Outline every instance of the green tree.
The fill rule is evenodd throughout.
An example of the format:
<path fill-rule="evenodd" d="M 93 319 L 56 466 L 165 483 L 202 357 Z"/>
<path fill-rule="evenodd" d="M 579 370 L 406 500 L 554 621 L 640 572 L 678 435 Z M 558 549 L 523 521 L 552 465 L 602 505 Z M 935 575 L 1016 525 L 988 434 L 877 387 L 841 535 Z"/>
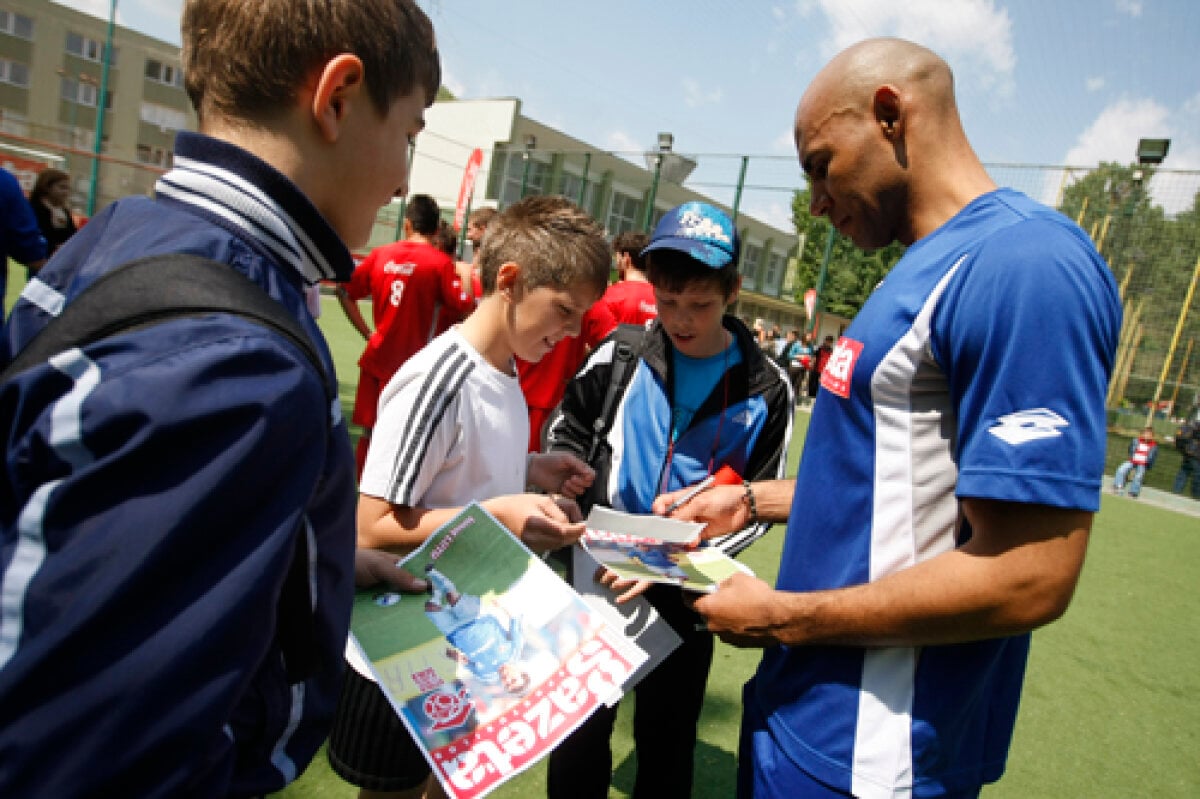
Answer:
<path fill-rule="evenodd" d="M 1186 383 L 1195 383 L 1200 351 L 1193 347 L 1188 364 L 1182 364 L 1188 341 L 1200 338 L 1200 320 L 1196 311 L 1198 298 L 1193 297 L 1175 352 L 1170 351 L 1177 321 L 1184 312 L 1183 304 L 1200 249 L 1200 195 L 1193 197 L 1192 207 L 1170 218 L 1155 201 L 1150 185 L 1155 173 L 1151 167 L 1105 162 L 1065 189 L 1060 211 L 1078 222 L 1093 239 L 1110 266 L 1121 289 L 1128 322 L 1135 320 L 1141 333 L 1126 377 L 1114 376 L 1124 394 L 1115 401 L 1126 399 L 1138 406 L 1152 398 L 1168 356 L 1172 359 L 1167 380 L 1174 380 L 1182 366 Z M 1177 402 L 1184 407 L 1190 402 L 1195 390 L 1178 393 Z M 1167 385 L 1162 398 L 1169 399 L 1173 393 L 1173 385 Z M 1162 178 L 1175 178 L 1168 173 Z"/>
<path fill-rule="evenodd" d="M 905 252 L 905 246 L 895 243 L 871 253 L 860 250 L 849 240 L 833 231 L 834 241 L 820 303 L 822 309 L 831 313 L 849 318 L 855 316 L 870 294 Z M 810 212 L 810 193 L 807 188 L 795 192 L 792 204 L 793 220 L 796 231 L 804 243 L 800 253 L 796 300 L 801 301 L 805 291 L 816 286 L 829 235 L 833 228 L 825 218 L 813 216 Z"/>

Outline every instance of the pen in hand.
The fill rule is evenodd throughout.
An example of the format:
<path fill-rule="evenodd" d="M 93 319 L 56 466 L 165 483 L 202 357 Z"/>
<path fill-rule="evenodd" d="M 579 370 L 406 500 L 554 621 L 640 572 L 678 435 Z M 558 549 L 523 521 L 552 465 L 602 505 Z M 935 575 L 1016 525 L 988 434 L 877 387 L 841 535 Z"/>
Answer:
<path fill-rule="evenodd" d="M 715 475 L 710 475 L 703 480 L 688 491 L 679 499 L 674 502 L 666 508 L 663 515 L 667 516 L 692 499 L 701 492 L 712 486 L 715 481 Z"/>
<path fill-rule="evenodd" d="M 719 468 L 715 473 L 710 475 L 690 489 L 679 499 L 666 508 L 662 515 L 668 516 L 673 512 L 703 491 L 714 485 L 739 485 L 742 481 L 742 477 L 728 464 Z"/>

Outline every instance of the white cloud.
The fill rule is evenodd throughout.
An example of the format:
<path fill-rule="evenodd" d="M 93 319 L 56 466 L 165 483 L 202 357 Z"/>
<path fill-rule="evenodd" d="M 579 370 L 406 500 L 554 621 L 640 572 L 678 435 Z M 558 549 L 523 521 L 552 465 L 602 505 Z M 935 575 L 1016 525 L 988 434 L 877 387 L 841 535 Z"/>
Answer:
<path fill-rule="evenodd" d="M 723 91 L 719 86 L 711 88 L 701 86 L 698 82 L 690 78 L 683 81 L 685 103 L 690 107 L 696 107 L 704 105 L 718 104 L 723 98 Z"/>
<path fill-rule="evenodd" d="M 917 42 L 936 52 L 952 64 L 959 80 L 968 79 L 1008 97 L 1014 92 L 1013 72 L 1016 64 L 1010 17 L 1006 9 L 996 7 L 994 0 L 959 0 L 951 4 L 940 0 L 911 0 L 902 4 L 889 0 L 817 0 L 832 29 L 830 55 L 864 39 L 879 36 L 895 36 Z"/>
<path fill-rule="evenodd" d="M 1142 138 L 1168 138 L 1172 140 L 1167 158 L 1161 166 L 1166 172 L 1155 176 L 1150 185 L 1150 193 L 1169 215 L 1189 207 L 1198 186 L 1194 176 L 1170 174 L 1174 170 L 1200 170 L 1200 139 L 1190 133 L 1200 121 L 1200 96 L 1195 96 L 1173 111 L 1151 98 L 1121 98 L 1103 109 L 1093 123 L 1080 134 L 1075 144 L 1066 154 L 1065 163 L 1072 166 L 1096 166 L 1102 161 L 1129 164 L 1135 162 L 1137 141 Z"/>
<path fill-rule="evenodd" d="M 1140 0 L 1116 0 L 1116 9 L 1120 12 L 1125 13 L 1132 17 L 1136 18 L 1141 16 L 1143 9 L 1143 2 Z"/>
<path fill-rule="evenodd" d="M 795 154 L 796 147 L 794 133 L 790 128 L 780 133 L 778 137 L 772 141 L 770 148 L 772 152 Z"/>
<path fill-rule="evenodd" d="M 1136 99 L 1122 98 L 1105 108 L 1091 125 L 1081 133 L 1076 142 L 1066 155 L 1065 161 L 1068 165 L 1093 166 L 1102 161 L 1129 163 L 1134 160 L 1136 144 L 1139 138 L 1165 136 L 1170 136 L 1169 110 L 1154 100 L 1148 98 Z"/>
<path fill-rule="evenodd" d="M 1104 78 L 1099 76 L 1095 77 L 1090 77 L 1086 79 L 1085 84 L 1087 91 L 1094 92 L 1101 90 L 1105 86 L 1106 82 Z"/>

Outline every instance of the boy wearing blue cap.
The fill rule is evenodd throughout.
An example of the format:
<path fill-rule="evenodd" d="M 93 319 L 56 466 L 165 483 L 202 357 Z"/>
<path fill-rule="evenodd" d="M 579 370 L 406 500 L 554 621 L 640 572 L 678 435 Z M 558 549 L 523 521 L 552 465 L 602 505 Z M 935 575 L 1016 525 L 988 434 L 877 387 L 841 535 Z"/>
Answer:
<path fill-rule="evenodd" d="M 697 483 L 727 465 L 747 480 L 783 478 L 791 430 L 793 402 L 789 381 L 777 365 L 763 355 L 749 330 L 725 309 L 737 299 L 741 278 L 737 271 L 740 242 L 729 216 L 710 204 L 691 201 L 668 212 L 657 225 L 646 249 L 647 275 L 655 291 L 659 314 L 636 346 L 636 362 L 611 411 L 612 425 L 593 442 L 620 348 L 614 335 L 599 345 L 567 388 L 558 418 L 549 431 L 550 449 L 572 452 L 588 460 L 597 474 L 591 488 L 580 500 L 585 512 L 596 503 L 629 512 L 649 514 L 656 495 Z M 621 583 L 608 576 L 601 579 L 628 599 L 642 592 L 684 642 L 638 685 L 634 727 L 638 767 L 634 797 L 690 797 L 697 724 L 713 652 L 713 640 L 676 586 Z M 616 710 L 602 707 L 551 754 L 547 784 L 550 798 L 607 797 L 612 765 L 609 743 Z M 749 527 L 711 542 L 732 556 L 768 531 L 752 514 Z M 752 510 L 754 499 L 747 487 L 746 500 Z"/>

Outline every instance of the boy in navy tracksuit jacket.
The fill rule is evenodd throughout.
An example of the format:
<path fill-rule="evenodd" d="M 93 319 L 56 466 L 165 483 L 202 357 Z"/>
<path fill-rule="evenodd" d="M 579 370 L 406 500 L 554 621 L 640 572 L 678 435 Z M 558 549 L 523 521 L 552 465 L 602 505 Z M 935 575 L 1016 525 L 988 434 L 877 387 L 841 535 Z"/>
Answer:
<path fill-rule="evenodd" d="M 229 313 L 174 318 L 67 351 L 9 381 L 0 398 L 7 436 L 0 506 L 0 795 L 28 797 L 115 796 L 252 796 L 280 790 L 303 770 L 327 734 L 341 678 L 354 576 L 354 465 L 340 408 L 329 403 L 321 376 L 298 347 L 273 331 Z M 156 185 L 155 198 L 120 199 L 92 220 L 26 288 L 9 321 L 14 354 L 97 277 L 134 257 L 177 252 L 208 256 L 245 275 L 301 322 L 330 377 L 334 366 L 311 312 L 319 280 L 348 280 L 354 266 L 348 247 L 365 245 L 377 208 L 407 186 L 407 140 L 418 132 L 439 83 L 440 69 L 429 19 L 409 0 L 371 0 L 323 5 L 188 0 L 181 22 L 186 88 L 198 112 L 201 134 L 179 133 L 174 166 Z M 286 649 L 280 598 L 289 569 L 299 569 L 312 616 L 285 620 L 308 630 L 303 653 Z"/>
<path fill-rule="evenodd" d="M 727 465 L 746 480 L 783 477 L 794 409 L 790 384 L 780 368 L 758 348 L 744 324 L 724 310 L 736 300 L 741 281 L 737 271 L 739 240 L 730 218 L 711 204 L 690 202 L 671 210 L 659 222 L 646 249 L 649 282 L 654 286 L 659 316 L 646 330 L 632 376 L 615 406 L 612 425 L 590 462 L 597 475 L 582 503 L 598 503 L 634 513 L 650 513 L 655 497 L 698 482 Z M 685 605 L 680 589 L 671 585 L 631 586 L 614 583 L 610 574 L 603 581 L 629 597 L 641 590 L 684 642 L 637 685 L 634 729 L 638 766 L 634 796 L 690 797 L 697 724 L 713 653 L 713 636 L 696 625 L 701 619 Z M 610 737 L 616 710 L 601 708 L 551 754 L 547 784 L 551 799 L 607 798 L 611 772 Z M 550 427 L 549 447 L 589 458 L 595 422 L 601 414 L 613 370 L 615 341 L 610 338 L 596 349 L 566 389 L 560 418 Z M 766 532 L 769 526 L 755 523 L 713 543 L 728 554 L 736 554 Z"/>

